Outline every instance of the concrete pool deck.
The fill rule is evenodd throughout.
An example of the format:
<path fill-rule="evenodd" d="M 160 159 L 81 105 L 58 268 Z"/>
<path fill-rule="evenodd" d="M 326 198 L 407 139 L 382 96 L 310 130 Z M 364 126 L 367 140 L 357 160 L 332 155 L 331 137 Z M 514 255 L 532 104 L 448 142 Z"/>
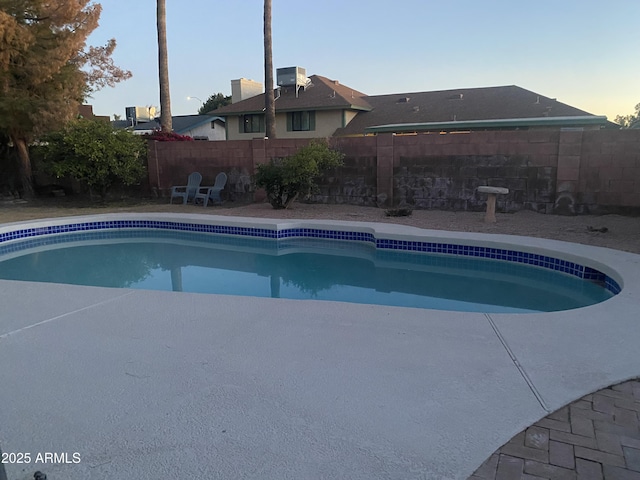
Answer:
<path fill-rule="evenodd" d="M 592 392 L 639 376 L 640 256 L 614 250 L 522 237 L 490 236 L 491 241 L 517 242 L 516 246 L 553 248 L 570 256 L 595 259 L 619 274 L 624 283 L 622 292 L 606 302 L 576 310 L 536 314 L 482 314 L 341 303 L 114 289 L 0 280 L 0 385 L 4 385 L 0 413 L 0 446 L 4 453 L 31 453 L 30 464 L 5 464 L 9 480 L 29 478 L 39 469 L 53 479 L 115 478 L 326 479 L 465 479 L 509 439 L 548 414 Z M 69 463 L 35 464 L 36 454 L 45 452 L 68 453 Z M 424 235 L 446 238 L 469 238 L 469 234 L 423 231 Z M 376 226 L 381 232 L 388 228 L 401 235 L 418 229 Z"/>

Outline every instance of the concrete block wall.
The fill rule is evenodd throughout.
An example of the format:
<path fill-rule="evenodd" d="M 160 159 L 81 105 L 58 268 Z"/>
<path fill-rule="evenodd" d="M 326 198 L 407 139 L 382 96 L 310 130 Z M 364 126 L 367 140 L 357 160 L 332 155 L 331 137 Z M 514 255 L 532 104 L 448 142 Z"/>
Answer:
<path fill-rule="evenodd" d="M 148 169 L 149 183 L 151 188 L 159 195 L 166 196 L 173 185 L 185 185 L 189 174 L 196 171 L 203 175 L 202 186 L 210 186 L 214 184 L 216 175 L 222 171 L 228 174 L 228 182 L 224 192 L 229 198 L 247 201 L 253 199 L 253 191 L 251 181 L 254 169 L 254 154 L 251 142 L 241 141 L 204 141 L 182 142 L 149 142 Z"/>
<path fill-rule="evenodd" d="M 219 142 L 149 142 L 148 172 L 150 185 L 158 195 L 167 196 L 172 185 L 181 185 L 185 183 L 190 172 L 197 171 L 203 175 L 203 185 L 212 185 L 216 175 L 221 171 L 227 172 L 229 178 L 225 193 L 230 199 L 240 201 L 262 201 L 267 197 L 262 190 L 254 191 L 252 179 L 256 166 L 273 158 L 281 158 L 292 154 L 311 140 L 308 139 L 254 139 Z M 358 205 L 375 206 L 377 185 L 376 168 L 376 137 L 359 138 L 329 139 L 330 145 L 345 154 L 344 166 L 329 173 L 319 180 L 319 190 L 312 195 L 310 201 L 320 203 L 345 203 Z"/>
<path fill-rule="evenodd" d="M 311 198 L 312 202 L 350 204 L 385 207 L 408 204 L 418 208 L 469 210 L 483 210 L 486 198 L 475 191 L 479 185 L 489 185 L 509 188 L 510 194 L 498 198 L 498 207 L 502 212 L 529 209 L 547 213 L 570 214 L 616 212 L 640 212 L 640 130 L 539 129 L 535 130 L 406 135 L 381 134 L 376 136 L 329 139 L 330 144 L 345 154 L 345 165 L 329 173 L 319 180 L 320 189 Z M 248 140 L 208 142 L 151 142 L 149 148 L 149 184 L 157 193 L 166 194 L 172 185 L 183 184 L 191 171 L 199 171 L 204 175 L 203 184 L 212 184 L 216 174 L 224 170 L 229 176 L 228 195 L 233 199 L 262 201 L 264 192 L 254 192 L 251 181 L 256 165 L 269 159 L 291 155 L 310 139 L 255 139 Z"/>
<path fill-rule="evenodd" d="M 330 172 L 318 181 L 319 191 L 311 195 L 311 201 L 318 203 L 352 204 L 366 206 L 376 206 L 377 200 L 378 178 L 376 170 L 377 166 L 376 156 L 377 152 L 377 144 L 376 137 L 366 137 L 362 138 L 334 138 L 330 140 L 330 146 L 336 149 L 344 154 L 344 166 Z"/>
<path fill-rule="evenodd" d="M 580 155 L 579 173 L 574 200 L 576 213 L 604 213 L 612 211 L 629 212 L 640 209 L 640 130 L 618 130 L 584 131 Z"/>
<path fill-rule="evenodd" d="M 399 166 L 394 169 L 394 203 L 401 205 L 412 205 L 418 208 L 432 208 L 452 210 L 468 210 L 477 211 L 485 209 L 486 195 L 476 193 L 477 187 L 485 185 L 509 188 L 509 195 L 499 197 L 500 210 L 512 212 L 526 208 L 548 213 L 553 207 L 556 181 L 556 168 L 531 166 L 525 157 L 516 155 L 511 156 L 497 155 L 484 155 L 430 156 L 417 159 L 401 157 Z"/>
<path fill-rule="evenodd" d="M 484 210 L 486 197 L 476 192 L 477 186 L 486 185 L 509 188 L 510 193 L 497 199 L 501 211 L 515 211 L 525 208 L 547 213 L 553 209 L 555 198 L 559 131 L 495 131 L 404 136 L 396 136 L 394 144 L 394 205 L 412 205 L 418 208 L 430 208 L 460 210 Z"/>

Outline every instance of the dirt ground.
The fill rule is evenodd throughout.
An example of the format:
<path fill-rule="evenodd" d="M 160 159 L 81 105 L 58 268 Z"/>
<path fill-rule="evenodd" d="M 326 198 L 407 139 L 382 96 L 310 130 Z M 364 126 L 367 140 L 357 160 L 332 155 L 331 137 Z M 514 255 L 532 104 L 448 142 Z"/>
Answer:
<path fill-rule="evenodd" d="M 409 225 L 421 228 L 432 229 L 518 235 L 547 238 L 612 248 L 640 254 L 640 218 L 616 215 L 590 216 L 559 216 L 523 211 L 512 214 L 497 213 L 497 224 L 485 224 L 483 212 L 461 212 L 426 210 L 415 210 L 410 217 L 386 217 L 384 209 L 346 205 L 331 205 L 296 203 L 286 210 L 274 210 L 267 202 L 240 206 L 229 201 L 223 206 L 206 207 L 189 205 L 169 205 L 167 201 L 115 202 L 101 206 L 85 204 L 71 199 L 33 200 L 26 203 L 8 202 L 0 203 L 0 224 L 42 218 L 121 212 L 163 212 L 291 219 L 328 219 L 352 221 L 381 222 Z"/>

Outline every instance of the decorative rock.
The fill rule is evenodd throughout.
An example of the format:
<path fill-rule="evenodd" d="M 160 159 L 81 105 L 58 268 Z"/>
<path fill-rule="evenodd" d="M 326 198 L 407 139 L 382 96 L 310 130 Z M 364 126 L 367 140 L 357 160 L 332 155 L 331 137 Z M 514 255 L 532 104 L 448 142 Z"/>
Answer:
<path fill-rule="evenodd" d="M 509 189 L 501 187 L 481 186 L 476 188 L 479 193 L 488 193 L 487 203 L 487 207 L 484 221 L 487 223 L 493 223 L 497 222 L 495 214 L 496 196 L 498 194 L 509 194 Z"/>

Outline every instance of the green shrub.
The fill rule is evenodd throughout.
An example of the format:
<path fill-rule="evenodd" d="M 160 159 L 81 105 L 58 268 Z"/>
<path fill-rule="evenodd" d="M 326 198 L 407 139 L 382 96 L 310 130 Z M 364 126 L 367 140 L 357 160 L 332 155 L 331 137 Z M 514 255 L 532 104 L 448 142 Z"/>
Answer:
<path fill-rule="evenodd" d="M 318 141 L 312 141 L 309 145 L 302 147 L 294 154 L 288 157 L 277 159 L 271 159 L 268 163 L 257 165 L 256 185 L 266 190 L 268 200 L 275 209 L 287 208 L 299 195 L 309 196 L 317 187 L 316 182 L 319 176 L 328 170 L 342 165 L 343 153 L 330 149 L 326 142 Z"/>
<path fill-rule="evenodd" d="M 87 185 L 91 193 L 97 193 L 103 200 L 111 186 L 115 184 L 133 185 L 139 182 L 145 173 L 144 163 L 147 151 L 146 141 L 126 130 L 115 130 L 110 123 L 94 120 L 80 119 L 69 123 L 62 131 L 51 134 L 45 140 L 44 162 L 47 172 L 57 177 L 69 176 Z"/>

